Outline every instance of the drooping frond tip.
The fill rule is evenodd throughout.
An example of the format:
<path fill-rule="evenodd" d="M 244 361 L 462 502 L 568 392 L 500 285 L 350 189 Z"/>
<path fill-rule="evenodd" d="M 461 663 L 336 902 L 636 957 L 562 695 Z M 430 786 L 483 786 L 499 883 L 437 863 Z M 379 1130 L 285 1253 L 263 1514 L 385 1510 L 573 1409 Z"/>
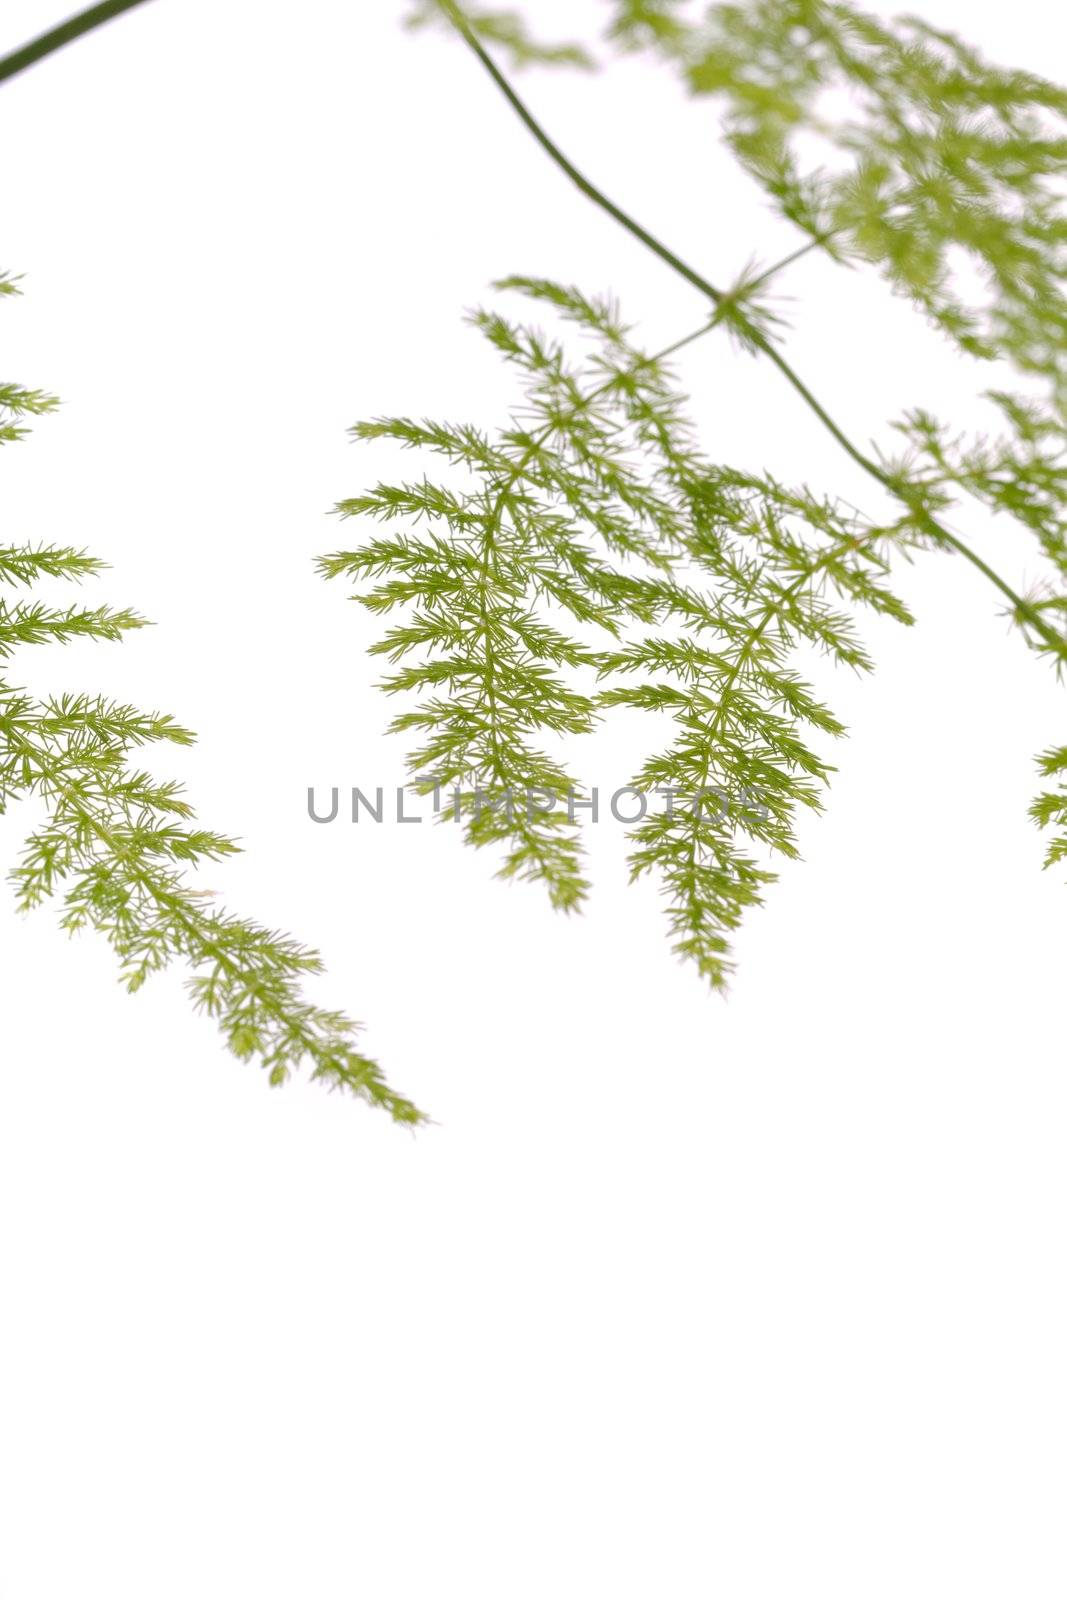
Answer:
<path fill-rule="evenodd" d="M 424 1120 L 413 1104 L 388 1086 L 377 1064 L 358 1048 L 356 1025 L 343 1015 L 312 1005 L 303 994 L 303 981 L 322 966 L 317 954 L 283 935 L 215 909 L 188 873 L 236 852 L 234 840 L 196 826 L 192 808 L 174 783 L 161 782 L 130 764 L 133 751 L 163 742 L 186 746 L 194 736 L 168 716 L 143 712 L 102 696 L 75 692 L 39 699 L 0 680 L 0 813 L 18 798 L 34 795 L 45 802 L 46 818 L 31 834 L 11 878 L 20 909 L 29 910 L 49 899 L 61 899 L 63 926 L 73 932 L 92 926 L 108 940 L 120 962 L 122 981 L 133 992 L 151 975 L 179 960 L 189 967 L 193 1004 L 213 1018 L 230 1048 L 241 1057 L 257 1059 L 275 1085 L 300 1068 L 331 1087 L 342 1088 L 410 1125 Z M 0 546 L 0 585 L 15 591 L 16 599 L 0 598 L 0 661 L 29 645 L 59 644 L 76 638 L 115 641 L 146 624 L 134 611 L 56 605 L 35 592 L 47 581 L 83 581 L 101 573 L 104 563 L 71 546 Z M 38 391 L 0 383 L 0 439 L 20 436 L 10 419 L 45 413 L 56 403 Z M 0 279 L 0 291 L 12 292 L 12 279 Z"/>

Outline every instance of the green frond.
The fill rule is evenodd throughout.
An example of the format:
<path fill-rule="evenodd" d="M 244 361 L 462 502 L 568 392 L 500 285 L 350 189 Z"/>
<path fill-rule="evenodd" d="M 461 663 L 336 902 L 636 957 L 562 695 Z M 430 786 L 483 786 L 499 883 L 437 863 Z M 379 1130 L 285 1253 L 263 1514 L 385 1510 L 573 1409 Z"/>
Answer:
<path fill-rule="evenodd" d="M 116 611 L 108 607 L 53 609 L 39 602 L 9 606 L 0 599 L 0 659 L 10 656 L 17 647 L 33 644 L 52 643 L 66 643 L 77 638 L 94 638 L 107 641 L 118 641 L 125 633 L 148 626 L 146 620 L 130 610 Z"/>
<path fill-rule="evenodd" d="M 676 946 L 718 988 L 728 980 L 730 936 L 773 878 L 769 857 L 795 855 L 796 809 L 818 807 L 832 768 L 808 739 L 840 737 L 843 726 L 788 663 L 791 651 L 811 645 L 857 671 L 872 665 L 841 602 L 909 622 L 911 616 L 886 584 L 888 553 L 915 538 L 909 520 L 894 528 L 870 526 L 827 499 L 707 461 L 698 449 L 667 359 L 640 351 L 613 300 L 538 278 L 513 276 L 497 285 L 551 311 L 587 341 L 575 357 L 559 337 L 484 309 L 469 318 L 523 378 L 523 408 L 491 438 L 477 430 L 401 418 L 377 420 L 352 430 L 364 441 L 386 438 L 448 458 L 462 482 L 381 485 L 340 505 L 343 514 L 409 524 L 404 531 L 322 559 L 322 573 L 354 579 L 359 600 L 374 612 L 406 612 L 370 649 L 397 668 L 382 681 L 386 693 L 418 696 L 418 704 L 394 717 L 391 731 L 420 736 L 408 768 L 459 792 L 455 814 L 471 844 L 503 851 L 502 875 L 543 881 L 554 904 L 572 910 L 585 895 L 574 795 L 583 789 L 564 765 L 565 743 L 622 707 L 666 715 L 676 725 L 673 742 L 639 771 L 634 786 L 680 797 L 667 815 L 647 815 L 632 828 L 634 876 L 654 871 L 664 891 Z M 757 315 L 751 300 L 759 278 L 752 273 L 736 293 L 740 316 Z M 556 800 L 550 811 L 523 810 L 520 797 L 537 788 Z M 559 758 L 540 747 L 546 735 L 562 742 Z M 710 791 L 719 798 L 711 810 L 692 803 Z"/>
<path fill-rule="evenodd" d="M 43 415 L 57 408 L 60 402 L 57 397 L 40 390 L 30 390 L 16 384 L 0 383 L 0 407 L 18 415 Z"/>
<path fill-rule="evenodd" d="M 836 258 L 870 260 L 959 347 L 978 358 L 1008 357 L 1020 370 L 1045 377 L 1061 415 L 1067 415 L 1067 296 L 1064 291 L 1067 241 L 1062 175 L 1067 155 L 1067 92 L 1032 73 L 992 66 L 954 35 L 909 16 L 885 22 L 839 0 L 764 0 L 712 6 L 705 22 L 693 25 L 667 8 L 667 26 L 643 25 L 630 0 L 616 0 L 614 32 L 625 40 L 655 47 L 683 68 L 693 93 L 715 96 L 723 108 L 725 133 L 737 156 L 786 216 Z M 806 153 L 805 137 L 813 135 L 833 152 L 832 163 L 820 165 Z"/>
<path fill-rule="evenodd" d="M 212 894 L 189 875 L 237 852 L 234 840 L 198 825 L 180 786 L 131 767 L 130 752 L 152 744 L 191 745 L 194 736 L 171 717 L 93 695 L 69 693 L 41 699 L 0 679 L 0 814 L 16 799 L 34 795 L 45 804 L 46 818 L 30 835 L 10 876 L 18 907 L 25 912 L 58 898 L 62 925 L 72 933 L 93 927 L 107 939 L 118 957 L 123 983 L 133 993 L 150 975 L 180 961 L 189 966 L 192 1003 L 215 1020 L 228 1046 L 241 1057 L 258 1060 L 273 1085 L 299 1070 L 386 1110 L 401 1123 L 416 1124 L 424 1119 L 411 1102 L 390 1089 L 376 1063 L 358 1049 L 356 1025 L 345 1016 L 316 1007 L 303 998 L 302 981 L 321 967 L 319 956 L 289 938 L 204 905 Z M 12 604 L 0 598 L 0 660 L 27 645 L 60 644 L 78 638 L 113 641 L 147 624 L 136 612 L 108 608 L 57 608 L 31 595 Z M 68 546 L 0 546 L 0 583 L 32 590 L 42 580 L 80 581 L 103 571 L 103 562 Z M 0 416 L 41 415 L 56 403 L 38 391 L 0 384 Z M 0 293 L 15 292 L 11 279 L 0 278 Z M 19 431 L 0 424 L 0 436 L 15 437 Z"/>
<path fill-rule="evenodd" d="M 0 546 L 0 582 L 27 586 L 40 579 L 47 577 L 62 578 L 77 582 L 87 577 L 95 576 L 106 569 L 106 564 L 89 556 L 86 552 L 65 547 L 43 546 L 35 550 L 31 547 Z"/>

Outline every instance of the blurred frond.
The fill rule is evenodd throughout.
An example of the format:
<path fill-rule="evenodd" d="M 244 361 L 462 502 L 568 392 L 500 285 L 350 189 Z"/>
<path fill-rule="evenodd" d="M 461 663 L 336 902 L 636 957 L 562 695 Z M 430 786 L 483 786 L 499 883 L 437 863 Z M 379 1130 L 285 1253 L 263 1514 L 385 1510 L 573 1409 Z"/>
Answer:
<path fill-rule="evenodd" d="M 498 10 L 459 4 L 454 0 L 415 0 L 405 19 L 406 26 L 413 29 L 436 25 L 448 26 L 458 16 L 483 44 L 498 46 L 503 50 L 511 66 L 519 69 L 534 65 L 559 65 L 591 70 L 595 64 L 586 49 L 574 43 L 545 44 L 531 34 L 521 13 L 513 10 Z"/>

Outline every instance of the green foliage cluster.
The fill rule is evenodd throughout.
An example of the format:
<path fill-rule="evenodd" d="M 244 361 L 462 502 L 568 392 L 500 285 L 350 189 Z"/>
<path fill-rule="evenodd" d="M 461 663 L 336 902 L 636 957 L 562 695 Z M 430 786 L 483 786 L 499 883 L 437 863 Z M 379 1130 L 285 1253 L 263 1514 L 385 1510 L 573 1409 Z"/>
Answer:
<path fill-rule="evenodd" d="M 157 744 L 189 745 L 194 737 L 167 715 L 143 712 L 100 696 L 81 693 L 40 698 L 0 677 L 0 813 L 15 800 L 35 795 L 44 804 L 45 818 L 29 837 L 11 879 L 22 911 L 60 896 L 62 925 L 72 933 L 91 927 L 105 936 L 118 957 L 123 983 L 133 993 L 154 973 L 180 960 L 191 969 L 189 988 L 194 1007 L 214 1019 L 234 1054 L 259 1061 L 273 1084 L 281 1084 L 299 1066 L 330 1087 L 344 1089 L 408 1124 L 422 1120 L 413 1105 L 388 1087 L 377 1065 L 356 1047 L 357 1027 L 346 1016 L 314 1006 L 300 991 L 304 979 L 322 968 L 317 953 L 282 935 L 213 907 L 210 894 L 191 885 L 187 873 L 202 863 L 217 861 L 239 848 L 230 838 L 199 828 L 177 784 L 159 781 L 133 763 L 134 752 Z M 56 645 L 81 637 L 113 642 L 146 624 L 135 611 L 53 605 L 34 594 L 47 580 L 80 583 L 101 573 L 103 563 L 69 546 L 0 546 L 0 582 L 15 598 L 0 598 L 0 662 L 29 645 Z M 40 391 L 0 384 L 0 440 L 16 440 L 26 431 L 25 420 L 52 410 L 57 401 Z M 13 279 L 0 276 L 0 294 L 16 292 Z"/>
<path fill-rule="evenodd" d="M 716 324 L 773 364 L 896 508 L 879 526 L 830 499 L 701 458 L 664 359 L 637 351 L 611 305 L 538 280 L 508 280 L 594 336 L 595 356 L 575 367 L 558 341 L 484 311 L 474 321 L 525 377 L 525 406 L 492 438 L 471 426 L 384 418 L 355 432 L 434 452 L 470 475 L 463 491 L 441 481 L 385 485 L 341 504 L 342 512 L 419 526 L 326 559 L 323 571 L 374 582 L 360 597 L 375 612 L 404 606 L 411 613 L 374 648 L 405 664 L 384 686 L 427 696 L 393 725 L 425 736 L 410 762 L 476 786 L 570 783 L 565 770 L 530 741 L 585 732 L 617 706 L 667 713 L 675 721 L 674 743 L 643 766 L 634 784 L 691 793 L 713 786 L 725 799 L 714 815 L 676 808 L 647 818 L 633 828 L 632 874 L 656 873 L 666 894 L 675 947 L 718 988 L 729 974 L 729 935 L 772 877 L 769 858 L 794 855 L 797 808 L 818 805 L 831 769 L 812 738 L 843 731 L 791 665 L 797 646 L 814 646 L 858 671 L 871 665 L 853 627 L 860 606 L 910 621 L 885 579 L 892 551 L 924 547 L 960 553 L 992 581 L 1027 643 L 1061 671 L 1067 659 L 1067 472 L 1063 460 L 1067 305 L 1062 292 L 1067 224 L 1062 208 L 1067 94 L 1031 74 L 993 69 L 959 40 L 911 18 L 888 24 L 829 0 L 764 0 L 714 7 L 697 22 L 685 0 L 612 0 L 608 36 L 624 49 L 654 48 L 682 68 L 692 91 L 720 99 L 727 141 L 806 243 L 784 260 L 820 248 L 839 264 L 873 263 L 969 356 L 1006 362 L 1041 396 L 991 391 L 1003 428 L 997 439 L 959 439 L 921 408 L 896 423 L 905 451 L 871 458 L 857 448 L 789 365 L 761 290 L 773 273 L 745 273 L 729 293 L 717 289 L 607 198 L 564 156 L 487 56 L 485 20 L 447 0 L 423 6 L 453 26 L 566 177 L 710 299 Z M 504 873 L 545 879 L 555 903 L 569 909 L 585 895 L 575 828 L 558 822 L 510 827 L 498 818 L 488 827 L 469 821 L 471 842 L 505 844 Z M 1019 595 L 947 525 L 963 496 L 1009 516 L 1034 534 L 1048 574 L 1030 595 Z M 1033 804 L 1034 821 L 1053 830 L 1048 863 L 1067 857 L 1067 750 L 1051 748 L 1038 759 L 1050 787 Z"/>
<path fill-rule="evenodd" d="M 523 377 L 523 406 L 494 438 L 470 424 L 384 418 L 355 427 L 359 440 L 387 439 L 443 457 L 451 478 L 382 484 L 338 506 L 342 514 L 406 527 L 323 559 L 323 574 L 355 578 L 361 603 L 374 613 L 403 613 L 371 650 L 400 666 L 383 688 L 426 696 L 394 720 L 392 729 L 426 736 L 409 757 L 411 773 L 467 792 L 467 833 L 472 844 L 504 846 L 503 876 L 543 880 L 555 905 L 572 910 L 585 894 L 575 813 L 476 809 L 470 792 L 540 789 L 562 797 L 581 785 L 539 741 L 588 732 L 616 706 L 661 713 L 674 725 L 673 739 L 632 778 L 644 793 L 667 790 L 673 801 L 632 828 L 632 873 L 655 873 L 666 897 L 675 949 L 718 988 L 730 971 L 729 935 L 772 877 L 768 857 L 796 855 L 794 824 L 799 806 L 818 808 L 830 767 L 810 743 L 811 734 L 839 735 L 843 727 L 788 662 L 799 645 L 813 646 L 857 671 L 871 666 L 842 600 L 909 622 L 907 610 L 885 585 L 887 551 L 921 538 L 908 514 L 889 526 L 873 526 L 833 502 L 710 462 L 698 450 L 665 354 L 649 357 L 634 346 L 614 304 L 544 280 L 514 278 L 499 285 L 549 306 L 590 341 L 583 360 L 569 360 L 564 341 L 486 310 L 471 320 Z M 694 338 L 725 320 L 719 313 Z M 691 803 L 710 791 L 718 803 Z"/>
<path fill-rule="evenodd" d="M 408 758 L 415 784 L 456 788 L 468 841 L 502 851 L 501 874 L 544 883 L 553 905 L 572 911 L 588 892 L 577 819 L 559 808 L 491 803 L 512 792 L 558 801 L 578 791 L 569 744 L 620 711 L 656 713 L 669 724 L 669 742 L 635 774 L 635 787 L 691 797 L 714 791 L 716 806 L 672 805 L 632 826 L 631 872 L 658 877 L 677 950 L 717 989 L 731 972 L 730 936 L 773 878 L 774 857 L 794 855 L 800 810 L 819 807 L 831 770 L 823 744 L 844 730 L 799 672 L 797 652 L 816 649 L 857 672 L 872 665 L 855 627 L 860 610 L 911 621 L 887 582 L 893 553 L 929 548 L 962 556 L 990 580 L 1025 642 L 1060 674 L 1067 663 L 1067 213 L 1067 93 L 1032 73 L 994 68 L 957 37 L 909 17 L 886 23 L 840 0 L 747 0 L 697 13 L 697 0 L 608 0 L 607 38 L 618 50 L 652 49 L 680 69 L 691 91 L 720 105 L 725 139 L 802 242 L 771 272 L 746 271 L 724 292 L 602 193 L 555 144 L 495 64 L 494 47 L 514 66 L 593 66 L 585 46 L 537 39 L 520 13 L 444 0 L 407 0 L 409 25 L 443 24 L 463 40 L 565 178 L 708 300 L 708 320 L 663 353 L 644 354 L 612 302 L 536 278 L 503 282 L 579 331 L 581 356 L 561 337 L 484 310 L 473 323 L 520 375 L 524 401 L 494 434 L 469 424 L 386 417 L 356 427 L 360 441 L 388 440 L 436 460 L 434 476 L 381 484 L 340 504 L 341 514 L 380 524 L 359 546 L 322 559 L 323 574 L 351 578 L 362 604 L 390 621 L 372 651 L 390 662 L 385 691 L 416 697 L 392 725 L 418 739 Z M 66 925 L 98 927 L 117 949 L 129 987 L 178 956 L 191 963 L 194 1003 L 213 1014 L 237 1054 L 258 1056 L 275 1082 L 299 1064 L 412 1122 L 420 1118 L 355 1048 L 352 1023 L 305 1004 L 297 983 L 318 959 L 290 940 L 207 909 L 184 872 L 232 851 L 232 841 L 198 829 L 177 789 L 135 770 L 128 758 L 142 745 L 190 739 L 169 719 L 79 694 L 42 701 L 0 682 L 0 802 L 35 792 L 49 809 L 13 877 L 24 907 L 63 890 Z M 1006 365 L 1013 376 L 986 395 L 998 419 L 992 436 L 964 437 L 920 406 L 893 424 L 903 447 L 870 455 L 856 446 L 789 363 L 763 287 L 793 260 L 817 249 L 841 266 L 871 265 L 965 355 Z M 834 499 L 702 456 L 671 371 L 670 356 L 718 326 L 775 369 L 887 498 L 891 510 L 879 524 Z M 0 659 L 19 647 L 83 636 L 116 640 L 143 622 L 131 611 L 54 606 L 38 596 L 0 605 Z M 968 501 L 1007 518 L 1034 538 L 1044 576 L 1021 596 L 949 524 Z M 0 581 L 15 589 L 94 576 L 100 564 L 71 548 L 0 548 Z M 1051 747 L 1037 758 L 1043 786 L 1030 814 L 1049 834 L 1048 865 L 1067 861 L 1067 747 Z M 0 385 L 0 444 L 54 404 L 41 392 Z M 63 28 L 0 63 L 9 77 L 67 39 Z"/>
<path fill-rule="evenodd" d="M 418 730 L 428 737 L 410 757 L 411 771 L 464 794 L 465 829 L 472 844 L 504 844 L 504 875 L 545 882 L 555 906 L 572 910 L 586 894 L 574 819 L 564 811 L 529 804 L 535 790 L 563 806 L 576 781 L 540 744 L 545 735 L 584 734 L 594 726 L 595 706 L 585 679 L 595 681 L 597 656 L 582 637 L 589 628 L 614 637 L 626 616 L 654 617 L 660 602 L 649 586 L 623 569 L 627 557 L 654 571 L 666 566 L 670 540 L 683 521 L 670 485 L 652 481 L 640 446 L 659 437 L 660 449 L 676 450 L 668 417 L 660 417 L 662 374 L 656 362 L 634 363 L 613 308 L 543 283 L 514 278 L 507 286 L 555 303 L 599 338 L 588 376 L 568 364 L 562 344 L 491 312 L 477 312 L 472 322 L 525 377 L 526 409 L 493 439 L 472 425 L 385 418 L 356 425 L 358 440 L 389 438 L 434 453 L 469 475 L 463 488 L 427 479 L 384 485 L 339 504 L 340 513 L 389 523 L 402 516 L 413 530 L 332 555 L 321 563 L 324 574 L 375 580 L 360 600 L 377 614 L 403 607 L 406 615 L 373 649 L 401 666 L 383 684 L 388 691 L 414 690 L 429 697 L 394 720 L 394 731 Z M 477 802 L 478 791 L 520 796 L 517 806 L 490 808 Z"/>
<path fill-rule="evenodd" d="M 1067 153 L 1067 92 L 1030 73 L 997 69 L 953 35 L 910 17 L 887 23 L 833 0 L 757 0 L 747 4 L 715 6 L 702 26 L 661 34 L 655 42 L 680 58 L 693 92 L 721 101 L 727 141 L 786 217 L 832 252 L 873 262 L 966 352 L 986 359 L 1003 358 L 1047 380 L 1062 416 L 1067 395 L 1067 217 L 1063 205 L 1063 176 Z M 969 264 L 979 281 L 973 290 L 960 268 Z"/>
<path fill-rule="evenodd" d="M 988 395 L 1002 419 L 1003 431 L 994 437 L 966 438 L 921 409 L 912 410 L 897 426 L 909 445 L 908 477 L 928 501 L 933 497 L 946 507 L 961 493 L 1033 533 L 1048 572 L 1012 615 L 1032 649 L 1051 663 L 1061 679 L 1067 667 L 1067 437 L 1057 416 L 1046 407 L 1017 394 L 991 390 Z M 1046 854 L 1046 867 L 1067 859 L 1067 745 L 1046 750 L 1036 759 L 1041 777 L 1057 780 L 1057 788 L 1044 790 L 1033 802 L 1030 815 L 1040 828 L 1054 830 Z"/>

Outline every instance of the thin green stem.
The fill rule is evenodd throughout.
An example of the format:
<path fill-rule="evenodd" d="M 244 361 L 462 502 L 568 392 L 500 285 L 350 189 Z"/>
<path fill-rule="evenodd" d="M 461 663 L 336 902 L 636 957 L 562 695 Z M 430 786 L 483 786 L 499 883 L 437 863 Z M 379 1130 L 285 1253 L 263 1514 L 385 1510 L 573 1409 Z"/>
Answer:
<path fill-rule="evenodd" d="M 101 0 L 103 1 L 72 17 L 0 59 L 0 82 L 10 79 L 74 40 L 92 31 L 121 14 L 145 2 L 145 0 Z"/>
<path fill-rule="evenodd" d="M 582 192 L 701 292 L 717 304 L 727 297 L 596 187 L 569 159 L 538 122 L 498 68 L 452 0 L 442 0 L 443 10 L 532 135 L 556 164 Z"/>
<path fill-rule="evenodd" d="M 824 243 L 827 236 L 819 236 L 809 240 L 761 272 L 752 280 L 745 284 L 746 297 L 763 286 L 779 273 L 814 251 Z"/>
<path fill-rule="evenodd" d="M 765 343 L 761 348 L 848 455 L 865 471 L 897 498 L 909 502 L 892 479 L 879 465 L 852 442 L 791 366 L 771 344 Z M 1037 613 L 969 546 L 929 513 L 922 513 L 922 519 L 940 542 L 954 549 L 976 567 L 1011 603 L 1017 614 L 1044 636 L 1061 656 L 1065 650 L 1064 641 L 1044 623 Z"/>
<path fill-rule="evenodd" d="M 543 128 L 486 51 L 452 0 L 442 0 L 443 8 L 457 30 L 531 134 L 561 170 L 591 200 L 718 307 L 729 301 L 729 296 L 636 221 L 577 169 Z M 852 460 L 898 499 L 910 504 L 890 476 L 850 440 L 788 361 L 758 329 L 752 329 L 753 343 L 765 354 Z M 969 546 L 925 511 L 921 518 L 932 535 L 964 557 L 1008 599 L 1016 617 L 1028 623 L 1061 658 L 1067 656 L 1067 644 L 1022 597 Z M 813 241 L 780 263 L 778 270 L 819 242 Z"/>

